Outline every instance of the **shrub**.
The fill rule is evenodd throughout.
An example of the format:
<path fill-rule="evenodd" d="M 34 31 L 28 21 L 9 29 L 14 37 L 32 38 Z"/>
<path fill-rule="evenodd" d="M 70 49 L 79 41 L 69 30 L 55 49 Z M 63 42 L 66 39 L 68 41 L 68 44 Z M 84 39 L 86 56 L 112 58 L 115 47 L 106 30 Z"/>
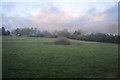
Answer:
<path fill-rule="evenodd" d="M 70 43 L 70 39 L 69 41 L 66 37 L 59 37 L 53 42 L 56 44 L 69 45 L 70 45 L 71 41 Z"/>

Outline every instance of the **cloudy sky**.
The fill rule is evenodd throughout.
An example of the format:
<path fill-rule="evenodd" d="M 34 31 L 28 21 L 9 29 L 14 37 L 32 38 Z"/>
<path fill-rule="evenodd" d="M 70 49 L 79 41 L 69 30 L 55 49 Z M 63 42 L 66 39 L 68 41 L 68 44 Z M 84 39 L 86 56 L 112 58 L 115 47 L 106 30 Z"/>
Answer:
<path fill-rule="evenodd" d="M 1 11 L 3 12 L 0 12 L 2 20 L 2 22 L 0 19 L 1 26 L 3 26 L 10 30 L 14 29 L 18 27 L 20 28 L 23 27 L 35 27 L 41 30 L 46 30 L 50 31 L 68 29 L 69 31 L 73 31 L 77 29 L 80 29 L 88 33 L 92 32 L 96 32 L 113 33 L 117 33 L 118 27 L 117 23 L 118 19 L 118 0 L 83 0 L 85 1 L 77 0 L 29 0 L 22 0 L 18 1 L 12 0 L 3 0 L 0 6 L 2 10 Z"/>

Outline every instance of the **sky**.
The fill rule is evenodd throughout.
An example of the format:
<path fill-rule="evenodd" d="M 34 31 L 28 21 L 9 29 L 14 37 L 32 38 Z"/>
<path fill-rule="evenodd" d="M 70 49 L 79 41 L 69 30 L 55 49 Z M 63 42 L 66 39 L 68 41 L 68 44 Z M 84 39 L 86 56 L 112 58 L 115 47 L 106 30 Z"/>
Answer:
<path fill-rule="evenodd" d="M 3 20 L 0 20 L 0 26 L 4 26 L 6 29 L 11 30 L 18 28 L 29 27 L 35 27 L 41 30 L 46 30 L 50 31 L 59 30 L 68 29 L 68 31 L 72 31 L 80 29 L 87 33 L 92 33 L 90 32 L 97 33 L 95 32 L 110 33 L 114 34 L 118 33 L 118 0 L 77 0 L 29 0 L 18 0 L 20 1 L 12 0 L 3 0 L 0 6 L 0 18 Z"/>

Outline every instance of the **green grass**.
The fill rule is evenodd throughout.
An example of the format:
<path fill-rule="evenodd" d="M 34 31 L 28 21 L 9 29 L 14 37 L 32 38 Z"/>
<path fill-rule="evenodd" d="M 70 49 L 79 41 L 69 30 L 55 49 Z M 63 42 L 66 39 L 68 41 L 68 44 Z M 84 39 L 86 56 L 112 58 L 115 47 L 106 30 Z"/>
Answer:
<path fill-rule="evenodd" d="M 3 37 L 3 62 L 3 78 L 96 78 L 94 77 L 102 78 L 113 77 L 111 78 L 117 77 L 118 71 L 118 46 L 117 44 L 103 43 L 91 42 L 81 41 L 71 40 L 72 44 L 70 45 L 59 45 L 51 43 L 56 39 L 52 38 L 42 38 L 22 37 Z"/>

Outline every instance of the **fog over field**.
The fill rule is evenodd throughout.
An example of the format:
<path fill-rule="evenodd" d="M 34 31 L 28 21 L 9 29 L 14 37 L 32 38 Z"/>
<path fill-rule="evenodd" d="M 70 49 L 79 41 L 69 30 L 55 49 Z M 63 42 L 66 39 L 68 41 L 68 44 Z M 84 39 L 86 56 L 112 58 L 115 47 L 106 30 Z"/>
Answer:
<path fill-rule="evenodd" d="M 31 2 L 33 1 L 25 2 L 26 1 L 17 2 L 13 1 L 9 2 L 5 0 L 0 6 L 2 6 L 2 12 L 0 12 L 2 18 L 2 22 L 1 26 L 3 26 L 10 30 L 23 27 L 35 27 L 41 30 L 46 30 L 50 31 L 68 29 L 69 31 L 73 31 L 79 29 L 80 29 L 87 33 L 94 33 L 98 32 L 107 33 L 117 34 L 118 32 L 118 4 L 117 0 L 104 0 L 100 1 L 96 0 L 92 1 L 86 1 L 72 0 L 71 1 L 65 0 L 57 1 L 53 0 L 47 1 L 37 1 Z"/>

